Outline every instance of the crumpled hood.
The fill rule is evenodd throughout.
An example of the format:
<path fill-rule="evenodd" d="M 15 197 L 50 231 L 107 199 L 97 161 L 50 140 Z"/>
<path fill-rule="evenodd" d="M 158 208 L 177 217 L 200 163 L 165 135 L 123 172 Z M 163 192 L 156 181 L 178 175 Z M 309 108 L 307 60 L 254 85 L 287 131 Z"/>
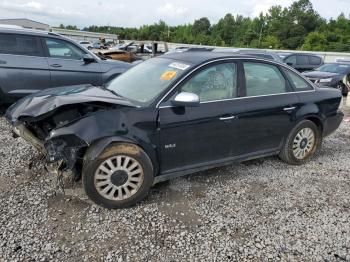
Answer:
<path fill-rule="evenodd" d="M 325 78 L 329 78 L 333 77 L 340 76 L 340 74 L 328 72 L 316 71 L 309 71 L 311 72 L 307 72 L 301 73 L 305 76 L 311 78 L 318 78 L 322 79 Z"/>
<path fill-rule="evenodd" d="M 128 100 L 117 96 L 112 93 L 111 92 L 100 87 L 96 87 L 91 85 L 76 85 L 74 86 L 66 86 L 46 89 L 37 93 L 27 96 L 16 103 L 9 107 L 5 115 L 8 121 L 15 125 L 20 117 L 38 117 L 65 105 L 76 104 L 90 102 L 103 102 L 112 104 L 116 104 L 134 107 L 137 107 Z"/>

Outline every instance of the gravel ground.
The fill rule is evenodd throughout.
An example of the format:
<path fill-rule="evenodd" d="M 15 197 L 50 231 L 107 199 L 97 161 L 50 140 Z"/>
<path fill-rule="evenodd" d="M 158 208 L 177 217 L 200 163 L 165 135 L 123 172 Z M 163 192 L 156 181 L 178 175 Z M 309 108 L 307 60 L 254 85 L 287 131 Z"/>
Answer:
<path fill-rule="evenodd" d="M 45 172 L 43 165 L 35 151 L 21 139 L 12 139 L 10 129 L 4 119 L 0 118 L 0 261 L 130 261 L 233 261 L 237 260 L 268 261 L 350 261 L 350 108 L 344 100 L 343 110 L 348 115 L 338 131 L 325 139 L 322 150 L 305 166 L 290 166 L 279 161 L 277 157 L 267 158 L 210 170 L 159 184 L 152 189 L 148 198 L 135 207 L 122 210 L 106 210 L 91 203 L 85 196 L 80 183 L 65 181 L 66 187 L 65 196 L 56 186 L 56 179 Z"/>

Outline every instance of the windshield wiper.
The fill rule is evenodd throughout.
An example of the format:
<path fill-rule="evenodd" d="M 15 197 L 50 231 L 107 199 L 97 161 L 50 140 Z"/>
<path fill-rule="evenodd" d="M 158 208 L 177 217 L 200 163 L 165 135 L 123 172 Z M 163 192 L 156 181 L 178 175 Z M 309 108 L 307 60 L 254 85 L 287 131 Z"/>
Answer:
<path fill-rule="evenodd" d="M 115 96 L 120 97 L 125 99 L 127 99 L 113 90 L 109 89 L 104 85 L 103 85 L 99 87 L 102 89 L 108 91 L 115 95 Z"/>

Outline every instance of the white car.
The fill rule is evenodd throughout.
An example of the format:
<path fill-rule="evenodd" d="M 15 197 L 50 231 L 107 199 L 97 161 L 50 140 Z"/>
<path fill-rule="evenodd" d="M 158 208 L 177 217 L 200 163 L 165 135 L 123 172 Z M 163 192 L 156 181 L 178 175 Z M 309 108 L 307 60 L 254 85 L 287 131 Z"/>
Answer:
<path fill-rule="evenodd" d="M 93 44 L 91 42 L 87 41 L 82 41 L 80 42 L 79 43 L 79 44 L 89 50 L 91 50 L 93 48 Z"/>

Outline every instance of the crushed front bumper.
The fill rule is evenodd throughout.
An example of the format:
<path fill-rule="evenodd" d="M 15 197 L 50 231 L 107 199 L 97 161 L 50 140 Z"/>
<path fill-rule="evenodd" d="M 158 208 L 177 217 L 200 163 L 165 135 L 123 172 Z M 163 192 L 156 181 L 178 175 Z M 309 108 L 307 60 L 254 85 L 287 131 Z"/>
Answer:
<path fill-rule="evenodd" d="M 77 137 L 73 135 L 68 135 L 62 138 L 56 138 L 45 141 L 45 142 L 36 137 L 23 123 L 13 128 L 14 135 L 21 137 L 30 144 L 34 146 L 40 153 L 46 156 L 47 168 L 49 170 L 57 169 L 58 162 L 61 169 L 71 169 L 73 170 L 78 158 L 81 158 L 83 153 L 83 149 L 87 147 L 87 143 L 83 141 Z"/>
<path fill-rule="evenodd" d="M 42 141 L 35 136 L 29 129 L 22 124 L 13 128 L 13 131 L 16 135 L 21 137 L 36 148 L 40 152 L 44 154 L 46 154 L 46 149 L 45 149 L 43 141 Z"/>

